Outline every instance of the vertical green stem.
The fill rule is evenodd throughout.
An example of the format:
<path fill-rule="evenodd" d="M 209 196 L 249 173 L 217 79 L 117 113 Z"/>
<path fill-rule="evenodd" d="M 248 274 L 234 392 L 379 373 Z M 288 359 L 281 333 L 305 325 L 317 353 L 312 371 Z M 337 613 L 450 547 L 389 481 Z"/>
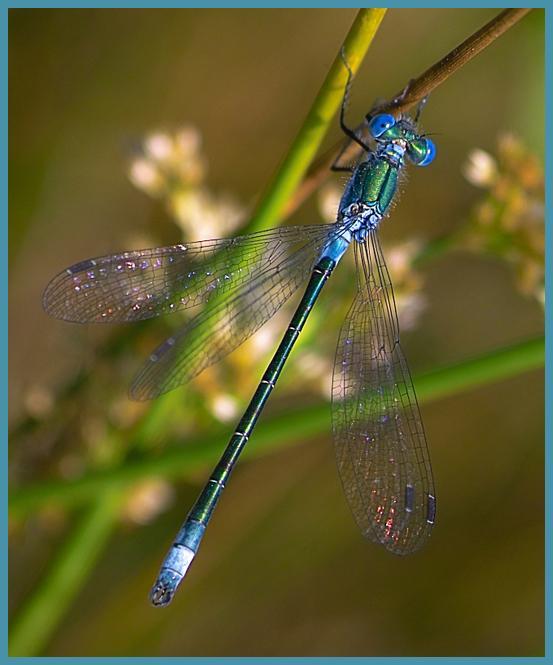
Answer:
<path fill-rule="evenodd" d="M 42 651 L 92 569 L 116 522 L 122 494 L 115 492 L 98 499 L 75 529 L 37 589 L 14 622 L 10 637 L 10 655 L 37 655 Z M 341 101 L 346 81 L 346 71 L 338 54 L 299 132 L 249 226 L 247 231 L 266 229 L 277 224 L 282 216 L 287 202 L 303 178 Z M 345 55 L 354 73 L 357 70 L 385 14 L 386 9 L 360 9 L 344 43 Z M 155 421 L 158 410 L 162 410 L 166 400 L 180 402 L 180 396 L 175 394 L 156 400 L 145 422 Z"/>
<path fill-rule="evenodd" d="M 305 120 L 256 212 L 244 232 L 267 229 L 279 223 L 285 211 L 285 207 L 304 177 L 342 100 L 347 78 L 347 74 L 340 53 L 338 53 Z M 380 8 L 360 9 L 343 44 L 345 55 L 354 75 L 358 69 L 372 41 L 387 10 Z"/>
<path fill-rule="evenodd" d="M 121 491 L 104 489 L 102 497 L 94 502 L 65 542 L 47 573 L 12 623 L 9 638 L 9 656 L 34 656 L 40 654 L 94 567 L 111 534 L 118 517 L 122 496 Z"/>

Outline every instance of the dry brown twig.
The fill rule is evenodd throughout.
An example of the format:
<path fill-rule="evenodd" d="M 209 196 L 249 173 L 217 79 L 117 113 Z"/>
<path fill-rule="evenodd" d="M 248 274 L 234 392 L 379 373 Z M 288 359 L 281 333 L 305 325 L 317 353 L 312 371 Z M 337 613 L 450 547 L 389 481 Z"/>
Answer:
<path fill-rule="evenodd" d="M 415 79 L 411 80 L 406 87 L 395 95 L 391 101 L 374 108 L 373 112 L 398 114 L 411 108 L 421 101 L 459 69 L 477 55 L 532 10 L 529 8 L 511 8 L 503 11 Z M 345 162 L 354 160 L 361 152 L 361 147 L 348 139 L 335 145 L 316 162 L 290 200 L 285 213 L 286 217 L 292 214 L 329 176 L 331 165 L 340 153 Z M 364 122 L 354 130 L 362 136 L 366 128 L 366 123 Z"/>

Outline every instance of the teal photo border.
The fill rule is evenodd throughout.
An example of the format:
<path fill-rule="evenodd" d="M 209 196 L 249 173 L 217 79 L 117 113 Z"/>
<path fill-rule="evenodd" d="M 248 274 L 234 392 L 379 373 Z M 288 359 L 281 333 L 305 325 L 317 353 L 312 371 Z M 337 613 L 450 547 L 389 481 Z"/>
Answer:
<path fill-rule="evenodd" d="M 551 425 L 552 402 L 551 397 L 551 313 L 549 309 L 552 283 L 550 262 L 553 237 L 549 212 L 552 192 L 551 157 L 553 150 L 550 124 L 546 124 L 545 172 L 546 176 L 546 274 L 545 281 L 546 303 L 545 309 L 546 359 L 545 399 L 546 403 L 546 465 L 546 537 L 545 566 L 546 570 L 545 657 L 510 657 L 476 658 L 465 657 L 401 658 L 362 657 L 264 658 L 218 657 L 214 658 L 180 657 L 104 657 L 100 658 L 82 657 L 71 658 L 70 661 L 85 661 L 91 663 L 174 663 L 183 662 L 207 665 L 218 663 L 238 663 L 247 662 L 290 665 L 296 663 L 372 663 L 380 661 L 391 663 L 409 662 L 421 665 L 428 662 L 485 663 L 491 660 L 501 663 L 542 661 L 549 662 L 551 658 L 551 542 L 553 535 L 550 521 L 553 495 L 552 484 Z M 45 3 L 36 1 L 18 2 L 1 2 L 0 22 L 2 79 L 2 149 L 1 184 L 3 252 L 5 258 L 1 264 L 2 300 L 2 340 L 5 351 L 3 356 L 2 413 L 6 442 L 2 463 L 2 473 L 4 481 L 2 520 L 3 545 L 1 550 L 3 599 L 2 606 L 2 639 L 0 662 L 27 663 L 59 663 L 69 659 L 53 657 L 12 658 L 7 656 L 8 642 L 8 535 L 7 505 L 8 489 L 7 427 L 8 375 L 8 329 L 7 314 L 8 292 L 8 63 L 8 11 L 13 8 L 196 8 L 199 3 L 170 1 L 160 2 L 113 2 L 102 1 L 60 2 Z M 537 6 L 546 10 L 545 68 L 546 80 L 546 119 L 551 111 L 551 80 L 553 53 L 551 48 L 552 28 L 552 11 L 548 5 Z M 214 2 L 201 6 L 213 8 L 298 8 L 290 2 L 272 2 L 262 5 L 251 2 L 236 4 L 225 2 Z M 423 8 L 482 8 L 482 2 L 450 3 L 426 2 Z M 300 8 L 340 7 L 349 8 L 363 7 L 362 3 L 324 3 L 320 2 L 302 2 Z M 403 1 L 392 5 L 376 4 L 393 8 L 419 8 L 421 3 Z M 487 2 L 485 8 L 504 8 L 499 3 Z M 517 6 L 536 7 L 527 2 Z M 517 598 L 511 600 L 516 605 Z"/>

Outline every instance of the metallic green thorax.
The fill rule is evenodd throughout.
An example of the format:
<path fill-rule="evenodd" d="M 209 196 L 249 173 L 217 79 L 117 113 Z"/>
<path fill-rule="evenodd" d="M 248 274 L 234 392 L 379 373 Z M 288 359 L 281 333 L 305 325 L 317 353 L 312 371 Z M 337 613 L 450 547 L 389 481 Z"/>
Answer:
<path fill-rule="evenodd" d="M 373 206 L 378 204 L 381 213 L 385 213 L 396 192 L 398 175 L 398 168 L 383 157 L 377 157 L 361 163 L 357 166 L 343 196 L 340 208 L 344 212 L 352 203 L 362 203 Z"/>

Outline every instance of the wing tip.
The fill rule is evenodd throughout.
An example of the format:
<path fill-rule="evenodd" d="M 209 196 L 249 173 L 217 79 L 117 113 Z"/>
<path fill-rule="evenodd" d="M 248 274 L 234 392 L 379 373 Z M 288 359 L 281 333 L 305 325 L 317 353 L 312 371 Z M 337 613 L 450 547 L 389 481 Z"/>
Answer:
<path fill-rule="evenodd" d="M 128 389 L 128 396 L 132 401 L 145 402 L 151 400 L 161 395 L 163 391 L 159 390 L 153 390 L 149 382 L 145 382 L 143 379 L 142 373 L 139 373 Z"/>
<path fill-rule="evenodd" d="M 43 310 L 50 316 L 57 319 L 69 322 L 74 322 L 74 320 L 69 316 L 70 310 L 63 306 L 65 300 L 56 297 L 61 278 L 63 277 L 64 273 L 59 273 L 46 286 L 42 294 L 41 302 Z"/>

